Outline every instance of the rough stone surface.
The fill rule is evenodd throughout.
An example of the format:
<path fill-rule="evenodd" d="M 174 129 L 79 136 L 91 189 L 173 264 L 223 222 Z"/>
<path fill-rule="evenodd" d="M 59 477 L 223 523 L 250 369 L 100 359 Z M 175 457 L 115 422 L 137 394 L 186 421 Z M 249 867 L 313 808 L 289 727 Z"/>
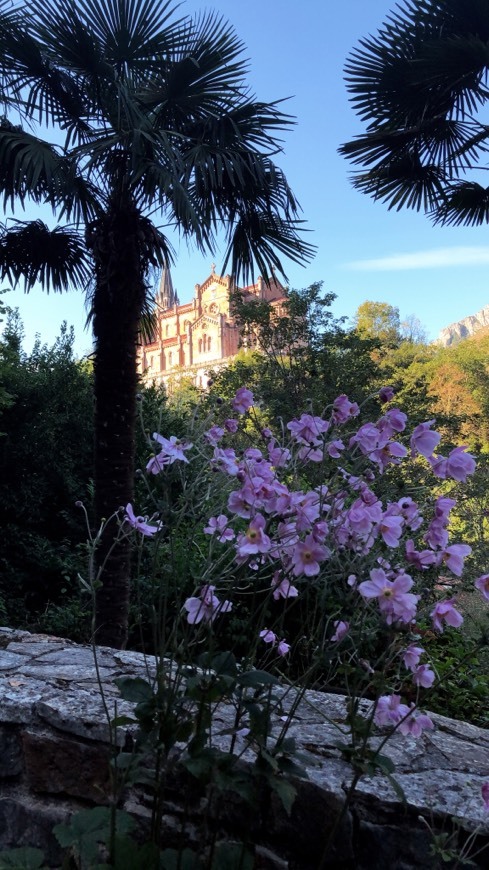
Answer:
<path fill-rule="evenodd" d="M 360 779 L 348 810 L 341 815 L 353 770 L 342 756 L 337 743 L 347 739 L 344 697 L 311 691 L 302 698 L 289 734 L 309 758 L 308 779 L 296 782 L 298 793 L 289 818 L 274 795 L 265 826 L 258 810 L 254 812 L 231 796 L 207 803 L 194 781 L 169 782 L 160 812 L 165 846 L 179 846 L 185 805 L 192 807 L 185 832 L 186 843 L 195 842 L 203 812 L 231 836 L 254 836 L 257 844 L 255 868 L 314 870 L 319 866 L 328 836 L 336 826 L 335 845 L 325 866 L 335 868 L 414 870 L 437 867 L 430 850 L 434 832 L 454 830 L 453 819 L 458 819 L 463 833 L 476 836 L 478 848 L 489 845 L 489 813 L 484 812 L 480 786 L 489 779 L 489 731 L 432 713 L 435 729 L 416 739 L 395 733 L 382 747 L 382 753 L 393 761 L 396 786 L 383 773 Z M 109 759 L 114 751 L 131 748 L 137 727 L 129 721 L 118 727 L 115 736 L 109 722 L 114 716 L 132 717 L 133 705 L 121 700 L 113 680 L 124 675 L 152 680 L 156 669 L 155 660 L 137 653 L 99 648 L 96 667 L 92 649 L 65 640 L 0 628 L 0 850 L 25 845 L 43 848 L 50 868 L 61 865 L 61 855 L 51 828 L 76 810 L 110 801 Z M 148 827 L 152 795 L 142 785 L 125 790 L 121 805 Z M 216 713 L 215 732 L 224 731 L 233 723 L 234 711 L 222 705 Z M 283 689 L 284 711 L 294 702 L 290 691 Z M 227 749 L 229 736 L 216 736 L 216 745 Z M 480 868 L 489 866 L 488 852 L 477 857 Z M 381 733 L 371 741 L 374 748 L 385 740 Z M 405 804 L 400 799 L 399 788 L 405 793 Z M 243 750 L 242 763 L 251 757 Z"/>

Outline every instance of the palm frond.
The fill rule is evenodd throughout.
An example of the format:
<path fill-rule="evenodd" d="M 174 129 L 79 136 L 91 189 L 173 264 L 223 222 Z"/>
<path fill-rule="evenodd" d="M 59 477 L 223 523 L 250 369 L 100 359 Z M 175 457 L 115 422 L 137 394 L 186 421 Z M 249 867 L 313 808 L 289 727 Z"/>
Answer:
<path fill-rule="evenodd" d="M 352 184 L 356 189 L 386 203 L 389 209 L 399 210 L 405 207 L 417 210 L 424 210 L 430 212 L 438 208 L 445 195 L 446 179 L 444 172 L 435 164 L 422 165 L 414 153 L 405 158 L 392 161 L 367 172 L 352 174 Z"/>
<path fill-rule="evenodd" d="M 75 287 L 85 289 L 90 277 L 90 263 L 82 237 L 76 230 L 58 226 L 51 230 L 42 221 L 17 222 L 15 227 L 8 229 L 4 226 L 0 226 L 0 277 L 8 280 L 15 287 L 22 279 L 27 293 L 38 281 L 48 293 L 51 287 L 55 293 Z"/>
<path fill-rule="evenodd" d="M 465 226 L 476 226 L 489 223 L 489 187 L 484 187 L 476 182 L 460 181 L 448 187 L 444 200 L 432 214 L 433 222 L 440 225 Z"/>
<path fill-rule="evenodd" d="M 299 232 L 302 228 L 300 221 L 291 222 L 255 209 L 248 209 L 240 218 L 234 226 L 228 229 L 228 246 L 225 253 L 222 271 L 225 272 L 229 262 L 231 273 L 237 282 L 242 278 L 245 283 L 254 279 L 256 271 L 267 281 L 276 270 L 287 280 L 286 275 L 278 252 L 294 262 L 302 265 L 313 258 L 316 252 L 315 246 L 304 241 L 299 237 Z"/>

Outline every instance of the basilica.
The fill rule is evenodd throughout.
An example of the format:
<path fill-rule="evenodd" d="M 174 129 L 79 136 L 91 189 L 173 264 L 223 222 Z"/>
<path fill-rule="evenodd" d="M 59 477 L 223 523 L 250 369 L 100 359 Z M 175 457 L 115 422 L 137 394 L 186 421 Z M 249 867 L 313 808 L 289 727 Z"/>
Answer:
<path fill-rule="evenodd" d="M 194 299 L 190 302 L 181 305 L 174 289 L 169 271 L 164 269 L 156 298 L 157 313 L 153 341 L 141 345 L 139 357 L 139 370 L 146 383 L 163 384 L 170 393 L 182 377 L 190 378 L 197 387 L 206 389 L 210 370 L 217 370 L 232 361 L 241 346 L 240 330 L 231 313 L 230 291 L 236 288 L 230 275 L 224 277 L 217 275 L 213 264 L 210 274 L 204 282 L 195 286 Z M 259 276 L 256 283 L 242 288 L 237 288 L 246 302 L 253 299 L 269 301 L 279 312 L 286 297 L 286 290 L 275 277 L 268 284 Z"/>

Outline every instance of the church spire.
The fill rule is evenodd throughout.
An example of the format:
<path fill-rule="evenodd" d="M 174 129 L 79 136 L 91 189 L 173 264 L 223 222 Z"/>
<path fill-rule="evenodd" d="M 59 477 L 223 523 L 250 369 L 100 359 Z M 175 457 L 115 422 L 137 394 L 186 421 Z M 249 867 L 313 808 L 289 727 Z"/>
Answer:
<path fill-rule="evenodd" d="M 166 310 L 174 306 L 174 304 L 178 304 L 178 298 L 174 290 L 170 272 L 168 268 L 164 267 L 163 269 L 158 293 L 156 297 L 156 301 L 160 308 Z"/>

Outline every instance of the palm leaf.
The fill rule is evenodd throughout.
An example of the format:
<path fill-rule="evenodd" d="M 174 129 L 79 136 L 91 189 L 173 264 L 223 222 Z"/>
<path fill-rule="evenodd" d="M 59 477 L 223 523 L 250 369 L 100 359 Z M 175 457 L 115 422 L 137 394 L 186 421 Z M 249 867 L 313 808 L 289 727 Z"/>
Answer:
<path fill-rule="evenodd" d="M 489 222 L 489 187 L 485 187 L 476 182 L 460 181 L 450 186 L 442 203 L 433 214 L 434 224 L 461 226 L 478 226 Z"/>
<path fill-rule="evenodd" d="M 75 287 L 85 289 L 90 277 L 89 261 L 83 240 L 77 231 L 64 227 L 55 227 L 52 231 L 41 221 L 24 222 L 16 222 L 16 227 L 8 229 L 3 225 L 0 229 L 0 277 L 9 281 L 15 286 L 22 280 L 27 293 L 38 281 L 48 293 L 51 288 L 57 293 Z"/>

